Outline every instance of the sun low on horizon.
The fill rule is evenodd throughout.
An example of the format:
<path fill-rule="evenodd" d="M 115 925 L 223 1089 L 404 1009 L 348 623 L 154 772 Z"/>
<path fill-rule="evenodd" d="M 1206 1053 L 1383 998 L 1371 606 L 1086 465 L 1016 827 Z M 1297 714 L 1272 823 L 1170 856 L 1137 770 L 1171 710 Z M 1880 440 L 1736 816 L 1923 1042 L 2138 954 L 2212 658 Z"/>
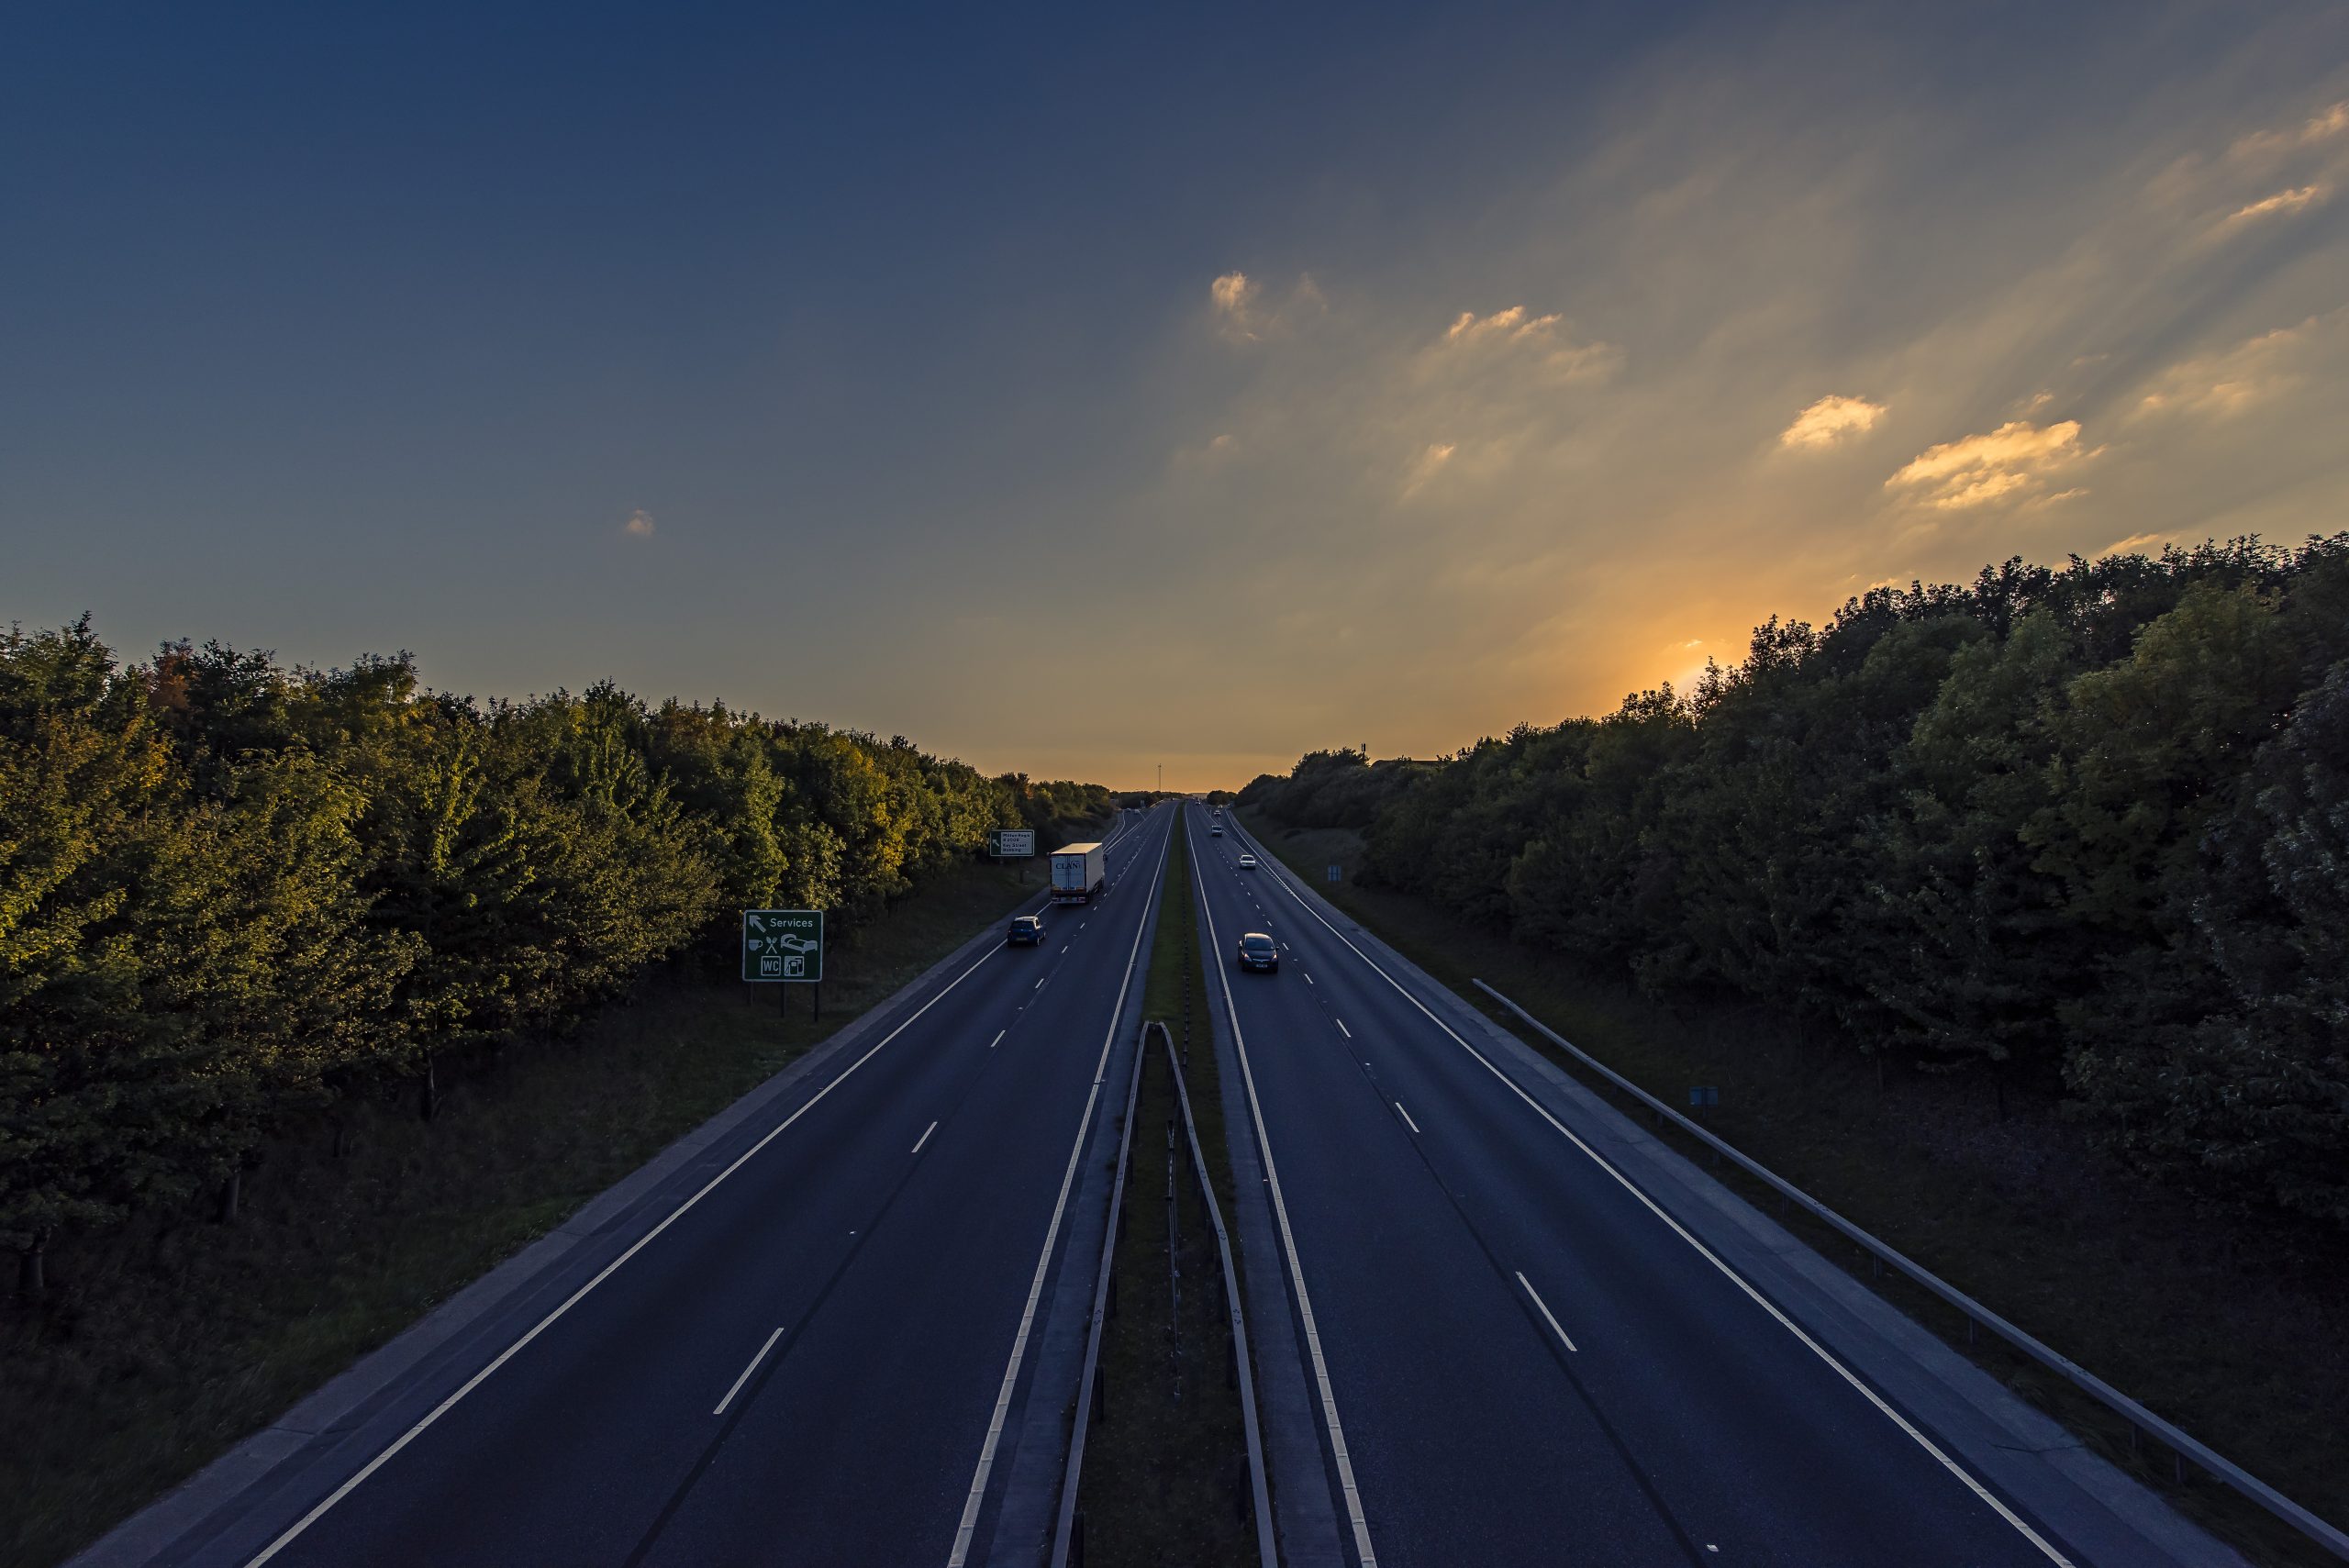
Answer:
<path fill-rule="evenodd" d="M 1869 588 L 2254 535 L 2284 545 L 2349 525 L 2349 14 L 2329 5 L 2141 6 L 1610 6 L 1114 17 L 941 13 L 899 19 L 735 14 L 584 27 L 555 8 L 328 15 L 58 12 L 6 25 L 21 79 L 0 110 L 16 166 L 0 228 L 0 617 L 31 628 L 89 615 L 120 656 L 211 639 L 321 667 L 406 649 L 436 688 L 509 697 L 597 683 L 892 735 L 993 771 L 1186 789 L 1236 786 L 1320 747 L 1425 757 L 1734 664 L 1770 616 L 1820 622 Z"/>

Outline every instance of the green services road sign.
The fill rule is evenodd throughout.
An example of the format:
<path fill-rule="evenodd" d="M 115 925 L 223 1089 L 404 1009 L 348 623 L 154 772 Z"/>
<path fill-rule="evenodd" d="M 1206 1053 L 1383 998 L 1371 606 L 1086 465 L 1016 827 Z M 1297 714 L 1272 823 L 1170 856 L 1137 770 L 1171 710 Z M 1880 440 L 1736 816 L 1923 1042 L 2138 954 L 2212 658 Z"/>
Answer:
<path fill-rule="evenodd" d="M 989 854 L 996 859 L 1019 859 L 1032 858 L 1036 855 L 1035 834 L 1032 829 L 996 828 L 989 831 Z"/>
<path fill-rule="evenodd" d="M 823 975 L 823 910 L 762 909 L 743 911 L 743 979 L 748 982 L 819 983 Z"/>

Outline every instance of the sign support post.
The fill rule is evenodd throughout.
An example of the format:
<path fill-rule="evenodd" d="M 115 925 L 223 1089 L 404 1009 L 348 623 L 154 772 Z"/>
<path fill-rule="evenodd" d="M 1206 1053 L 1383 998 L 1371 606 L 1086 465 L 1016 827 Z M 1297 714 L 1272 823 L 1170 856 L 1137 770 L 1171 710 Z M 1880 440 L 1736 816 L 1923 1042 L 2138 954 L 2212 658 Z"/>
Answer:
<path fill-rule="evenodd" d="M 811 988 L 811 1022 L 820 1018 L 820 988 L 824 965 L 824 910 L 759 909 L 743 911 L 742 938 L 742 979 L 751 984 L 808 984 Z M 778 1016 L 788 1017 L 787 989 L 778 989 Z"/>

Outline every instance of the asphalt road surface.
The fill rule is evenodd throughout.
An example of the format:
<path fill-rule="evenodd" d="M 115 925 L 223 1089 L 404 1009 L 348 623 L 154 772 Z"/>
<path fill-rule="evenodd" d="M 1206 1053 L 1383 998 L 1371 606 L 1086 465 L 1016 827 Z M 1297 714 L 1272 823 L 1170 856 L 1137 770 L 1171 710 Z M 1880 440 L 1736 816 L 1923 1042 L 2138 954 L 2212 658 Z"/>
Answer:
<path fill-rule="evenodd" d="M 1261 1358 L 1293 1341 L 1301 1359 L 1321 1462 L 1342 1559 L 1380 1564 L 1692 1563 L 1977 1565 L 2025 1568 L 2100 1560 L 1976 1473 L 1960 1447 L 1885 1395 L 1611 1167 L 1607 1147 L 1577 1134 L 1511 1082 L 1518 1070 L 1464 1024 L 1449 1030 L 1415 981 L 1361 940 L 1233 823 L 1218 838 L 1204 806 L 1186 808 L 1218 1002 L 1227 996 L 1265 1147 L 1287 1302 L 1250 1283 Z M 2084 1493 L 2077 1500 L 2110 1564 L 2173 1561 L 2120 1530 Z M 1240 971 L 1231 951 L 1249 931 L 1270 933 L 1283 950 L 1277 974 Z M 1288 1307 L 1295 1332 L 1275 1337 L 1264 1327 L 1267 1300 Z"/>
<path fill-rule="evenodd" d="M 883 1022 L 518 1297 L 505 1303 L 336 1430 L 322 1434 L 171 1545 L 163 1562 L 351 1568 L 473 1565 L 941 1564 L 988 1562 L 1008 1478 L 1016 1468 L 1057 1479 L 1062 1454 L 1013 1456 L 1022 1440 L 1060 1427 L 1027 1410 L 1061 1262 L 1070 1252 L 1080 1143 L 1115 1112 L 1097 1080 L 1137 1006 L 1148 959 L 1140 943 L 1175 811 L 1125 817 L 1109 850 L 1110 890 L 1098 905 L 1044 909 L 1049 939 L 1040 949 L 990 947 L 897 1005 Z M 1075 1262 L 1089 1292 L 1092 1256 Z"/>

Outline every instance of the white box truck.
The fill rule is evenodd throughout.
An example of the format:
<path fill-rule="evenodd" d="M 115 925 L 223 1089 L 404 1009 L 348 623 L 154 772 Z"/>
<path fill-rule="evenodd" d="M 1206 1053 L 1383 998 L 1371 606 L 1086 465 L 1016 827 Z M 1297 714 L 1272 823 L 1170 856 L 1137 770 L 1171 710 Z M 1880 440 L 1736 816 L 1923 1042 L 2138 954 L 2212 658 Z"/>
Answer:
<path fill-rule="evenodd" d="M 1106 851 L 1099 842 L 1082 842 L 1066 845 L 1053 852 L 1051 858 L 1052 894 L 1054 904 L 1086 904 L 1102 891 L 1106 879 Z"/>

